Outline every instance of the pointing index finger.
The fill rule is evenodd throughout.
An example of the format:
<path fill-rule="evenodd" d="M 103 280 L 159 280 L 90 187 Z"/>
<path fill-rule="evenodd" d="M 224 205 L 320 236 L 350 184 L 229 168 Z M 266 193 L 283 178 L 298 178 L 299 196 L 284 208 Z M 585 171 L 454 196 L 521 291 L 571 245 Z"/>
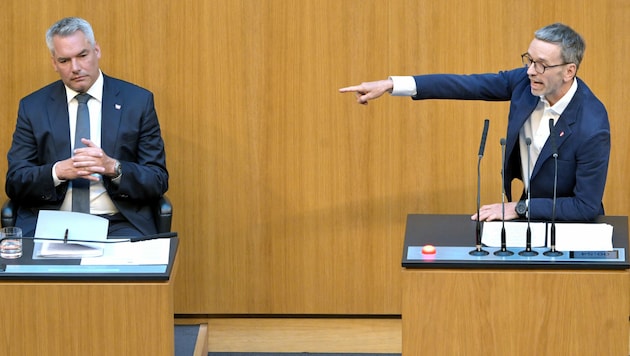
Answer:
<path fill-rule="evenodd" d="M 351 86 L 347 87 L 341 88 L 339 90 L 340 93 L 352 92 L 356 92 L 360 91 L 360 86 Z"/>

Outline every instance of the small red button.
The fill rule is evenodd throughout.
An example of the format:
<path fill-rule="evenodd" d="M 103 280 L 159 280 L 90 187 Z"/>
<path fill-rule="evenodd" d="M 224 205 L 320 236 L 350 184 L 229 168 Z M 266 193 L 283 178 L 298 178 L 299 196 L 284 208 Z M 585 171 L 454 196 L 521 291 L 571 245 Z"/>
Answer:
<path fill-rule="evenodd" d="M 422 249 L 422 254 L 435 254 L 436 252 L 436 248 L 432 245 L 425 245 Z"/>

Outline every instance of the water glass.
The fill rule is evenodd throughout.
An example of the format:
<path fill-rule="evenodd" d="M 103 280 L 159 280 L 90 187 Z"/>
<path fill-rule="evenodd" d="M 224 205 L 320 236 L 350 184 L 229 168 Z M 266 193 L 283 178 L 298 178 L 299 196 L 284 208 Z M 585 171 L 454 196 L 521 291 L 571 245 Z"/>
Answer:
<path fill-rule="evenodd" d="M 0 229 L 0 257 L 7 259 L 14 259 L 18 258 L 22 256 L 22 232 L 21 228 L 17 227 L 5 227 Z"/>

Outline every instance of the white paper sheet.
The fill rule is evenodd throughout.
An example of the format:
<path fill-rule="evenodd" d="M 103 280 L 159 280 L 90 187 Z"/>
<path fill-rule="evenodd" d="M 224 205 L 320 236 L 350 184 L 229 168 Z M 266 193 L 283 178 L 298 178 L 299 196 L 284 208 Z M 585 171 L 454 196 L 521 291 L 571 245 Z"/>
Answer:
<path fill-rule="evenodd" d="M 145 265 L 168 264 L 170 248 L 170 239 L 157 239 L 137 242 L 127 242 L 110 244 L 106 244 L 103 256 L 92 258 L 82 258 L 81 265 Z"/>
<path fill-rule="evenodd" d="M 70 241 L 65 245 L 63 241 L 66 231 L 68 231 L 68 240 L 79 240 L 102 241 L 107 239 L 109 220 L 95 215 L 74 212 L 53 210 L 41 210 L 38 215 L 38 219 L 35 231 L 35 238 L 42 238 L 60 240 L 60 242 L 54 241 L 40 240 L 35 243 L 41 244 L 41 248 L 37 249 L 40 257 L 75 258 L 90 256 L 99 256 L 103 254 L 103 243 L 81 242 L 76 242 Z"/>
<path fill-rule="evenodd" d="M 506 241 L 506 247 L 526 247 L 526 240 L 527 222 L 505 221 Z M 490 247 L 501 247 L 501 233 L 503 225 L 503 222 L 499 221 L 483 222 L 482 243 Z M 531 247 L 541 247 L 545 245 L 545 228 L 546 224 L 542 222 L 538 222 L 534 223 L 530 223 L 531 235 Z"/>
<path fill-rule="evenodd" d="M 611 251 L 613 248 L 612 240 L 613 230 L 613 226 L 605 223 L 556 223 L 556 249 L 560 251 Z M 550 239 L 551 233 L 549 232 L 548 239 Z M 548 246 L 551 244 L 548 240 Z"/>
<path fill-rule="evenodd" d="M 613 249 L 612 239 L 613 231 L 613 225 L 602 223 L 578 223 L 556 222 L 556 249 L 560 251 L 609 251 Z M 527 222 L 505 221 L 506 247 L 525 247 L 527 226 Z M 551 223 L 545 222 L 530 222 L 532 242 L 531 247 L 550 247 Z M 490 247 L 501 247 L 501 232 L 503 224 L 501 221 L 483 222 L 482 243 Z"/>

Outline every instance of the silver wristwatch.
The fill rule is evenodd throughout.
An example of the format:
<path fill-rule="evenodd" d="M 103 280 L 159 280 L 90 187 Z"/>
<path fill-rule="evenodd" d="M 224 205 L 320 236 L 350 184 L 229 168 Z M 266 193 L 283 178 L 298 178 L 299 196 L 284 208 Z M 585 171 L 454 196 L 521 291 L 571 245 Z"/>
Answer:
<path fill-rule="evenodd" d="M 120 177 L 122 174 L 122 167 L 119 161 L 117 160 L 116 160 L 114 168 L 116 175 L 111 179 L 116 179 Z"/>

